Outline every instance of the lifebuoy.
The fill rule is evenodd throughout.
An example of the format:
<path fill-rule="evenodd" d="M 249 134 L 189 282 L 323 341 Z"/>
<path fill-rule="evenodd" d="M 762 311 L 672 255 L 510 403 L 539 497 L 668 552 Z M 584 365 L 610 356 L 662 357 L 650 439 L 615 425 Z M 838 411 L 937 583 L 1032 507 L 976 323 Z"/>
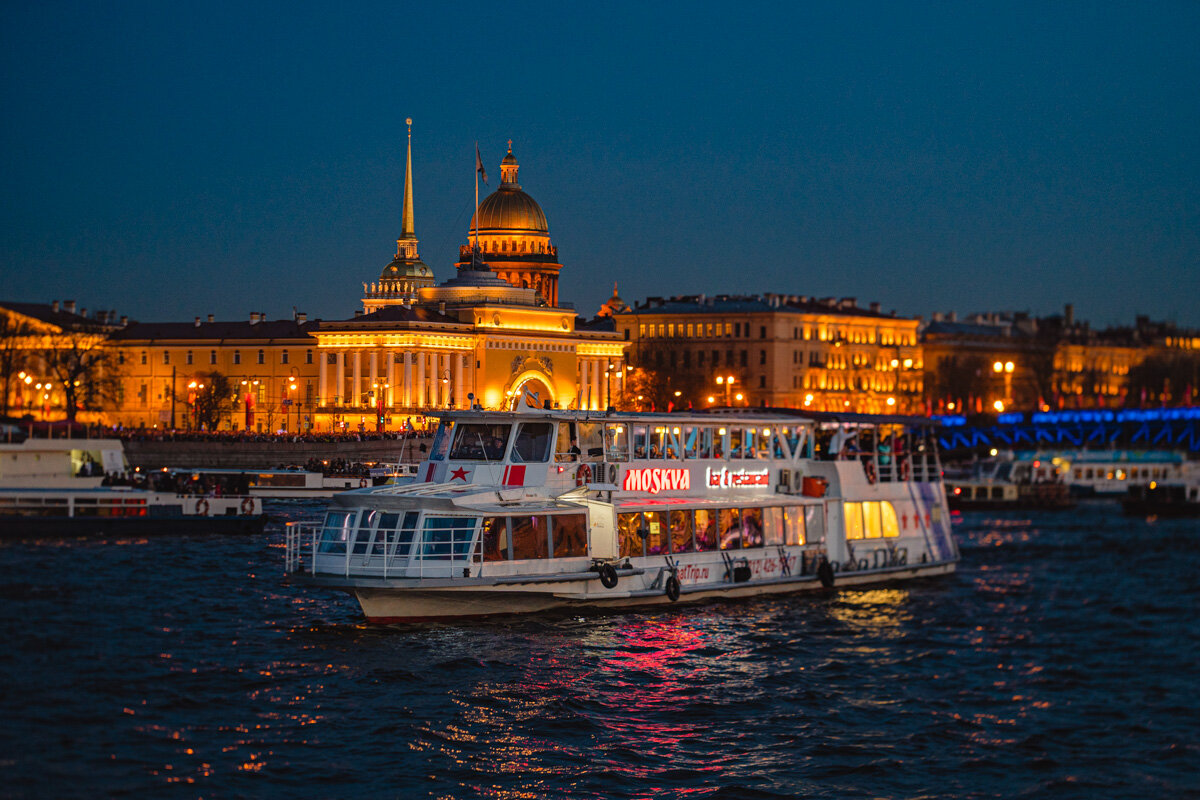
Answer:
<path fill-rule="evenodd" d="M 208 516 L 210 507 L 208 500 L 202 497 L 201 499 L 197 500 L 195 510 L 198 515 Z"/>
<path fill-rule="evenodd" d="M 249 497 L 245 497 L 241 502 L 241 510 L 243 514 L 249 514 L 253 513 L 254 505 L 253 499 Z"/>
<path fill-rule="evenodd" d="M 618 577 L 615 569 L 612 564 L 606 563 L 600 565 L 598 569 L 599 577 L 600 581 L 605 588 L 614 588 L 618 582 Z"/>
<path fill-rule="evenodd" d="M 864 470 L 867 481 L 871 484 L 875 484 L 877 476 L 876 475 L 873 461 L 866 461 L 864 464 Z"/>
<path fill-rule="evenodd" d="M 575 477 L 576 486 L 583 486 L 591 482 L 592 472 L 590 465 L 586 463 L 579 464 Z"/>
<path fill-rule="evenodd" d="M 368 484 L 367 478 L 363 477 L 365 478 L 360 478 L 359 485 L 360 488 L 366 488 Z"/>
<path fill-rule="evenodd" d="M 672 602 L 676 602 L 679 598 L 681 590 L 680 583 L 674 574 L 667 576 L 665 584 L 665 593 L 668 599 Z"/>
<path fill-rule="evenodd" d="M 833 588 L 835 580 L 834 571 L 832 566 L 828 560 L 822 560 L 817 569 L 817 577 L 821 584 L 825 589 L 829 589 Z"/>

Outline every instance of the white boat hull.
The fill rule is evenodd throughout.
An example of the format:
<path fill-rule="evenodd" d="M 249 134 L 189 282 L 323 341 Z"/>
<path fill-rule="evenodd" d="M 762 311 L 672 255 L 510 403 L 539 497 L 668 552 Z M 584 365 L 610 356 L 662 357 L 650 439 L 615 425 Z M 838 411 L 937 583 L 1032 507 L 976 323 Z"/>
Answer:
<path fill-rule="evenodd" d="M 417 623 L 588 608 L 615 609 L 669 606 L 676 603 L 692 604 L 722 599 L 740 599 L 778 595 L 828 591 L 814 574 L 797 578 L 737 583 L 700 584 L 685 586 L 678 600 L 673 602 L 662 589 L 646 589 L 632 580 L 622 581 L 612 589 L 603 588 L 597 578 L 581 589 L 580 582 L 543 583 L 533 588 L 520 585 L 507 587 L 481 586 L 442 587 L 426 589 L 360 585 L 347 589 L 358 601 L 368 622 L 379 624 Z M 956 562 L 941 562 L 858 572 L 839 572 L 835 578 L 834 589 L 867 586 L 951 574 L 956 570 Z"/>

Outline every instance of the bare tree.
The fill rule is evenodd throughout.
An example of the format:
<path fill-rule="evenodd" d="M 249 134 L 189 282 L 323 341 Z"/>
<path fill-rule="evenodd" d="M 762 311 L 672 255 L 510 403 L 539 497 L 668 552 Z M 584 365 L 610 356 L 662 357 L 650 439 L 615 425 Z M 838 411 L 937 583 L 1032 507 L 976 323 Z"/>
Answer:
<path fill-rule="evenodd" d="M 232 413 L 234 389 L 229 379 L 220 372 L 215 371 L 210 373 L 200 381 L 204 385 L 195 391 L 193 402 L 197 425 L 209 431 L 216 430 L 222 418 Z"/>
<path fill-rule="evenodd" d="M 119 368 L 113 352 L 105 346 L 104 330 L 80 327 L 47 335 L 41 354 L 48 373 L 62 385 L 67 420 L 73 423 L 80 408 L 98 409 L 115 396 L 119 385 Z"/>
<path fill-rule="evenodd" d="M 11 383 L 28 364 L 31 356 L 30 346 L 31 338 L 37 334 L 34 328 L 22 317 L 0 310 L 0 379 L 3 383 L 3 390 L 0 396 L 0 414 L 7 415 L 10 409 L 10 395 Z"/>

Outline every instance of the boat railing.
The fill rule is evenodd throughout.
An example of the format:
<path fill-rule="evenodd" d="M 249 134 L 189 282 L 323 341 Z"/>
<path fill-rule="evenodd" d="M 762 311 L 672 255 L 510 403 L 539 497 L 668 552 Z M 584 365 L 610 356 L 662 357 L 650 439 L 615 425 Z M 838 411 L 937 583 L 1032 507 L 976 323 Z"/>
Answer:
<path fill-rule="evenodd" d="M 371 531 L 367 536 L 351 536 L 348 541 L 341 539 L 323 540 L 323 524 L 319 522 L 288 522 L 285 531 L 285 573 L 289 574 L 307 571 L 311 573 L 340 574 L 344 577 L 365 576 L 384 578 L 440 578 L 471 577 L 478 574 L 483 561 L 473 526 L 447 529 L 418 537 L 415 530 L 402 528 L 384 531 Z"/>

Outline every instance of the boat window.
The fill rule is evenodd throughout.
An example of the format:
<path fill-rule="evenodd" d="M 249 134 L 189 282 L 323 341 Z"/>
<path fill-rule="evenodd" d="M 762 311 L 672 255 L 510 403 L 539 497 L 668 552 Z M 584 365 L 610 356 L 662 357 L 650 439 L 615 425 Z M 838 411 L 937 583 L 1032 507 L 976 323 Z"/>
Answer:
<path fill-rule="evenodd" d="M 384 547 L 385 543 L 395 539 L 395 529 L 399 518 L 399 514 L 394 512 L 385 512 L 380 515 L 376 534 L 372 550 L 373 555 L 380 555 L 385 552 Z"/>
<path fill-rule="evenodd" d="M 648 555 L 657 555 L 669 552 L 669 532 L 666 522 L 668 512 L 644 512 L 642 525 L 646 533 L 646 549 Z"/>
<path fill-rule="evenodd" d="M 509 560 L 509 554 L 508 517 L 486 517 L 483 521 L 482 531 L 483 553 L 483 561 L 490 561 Z"/>
<path fill-rule="evenodd" d="M 508 423 L 462 423 L 457 425 L 454 433 L 453 444 L 448 457 L 452 460 L 503 461 L 504 452 L 512 425 Z"/>
<path fill-rule="evenodd" d="M 590 459 L 598 459 L 604 457 L 604 441 L 601 424 L 593 422 L 578 422 L 574 423 L 578 446 L 583 454 Z"/>
<path fill-rule="evenodd" d="M 588 553 L 586 518 L 583 513 L 577 514 L 561 514 L 550 517 L 552 524 L 552 533 L 554 545 L 553 552 L 555 558 L 580 557 L 586 557 Z"/>
<path fill-rule="evenodd" d="M 772 458 L 777 457 L 774 446 L 775 436 L 770 428 L 763 428 L 758 431 L 756 439 L 755 452 L 757 458 Z"/>
<path fill-rule="evenodd" d="M 445 460 L 453 434 L 455 425 L 455 421 L 445 421 L 440 424 L 434 439 L 428 458 L 432 461 L 441 461 Z"/>
<path fill-rule="evenodd" d="M 784 544 L 784 529 L 782 508 L 777 507 L 770 507 L 762 510 L 763 532 L 763 544 L 768 546 Z"/>
<path fill-rule="evenodd" d="M 524 515 L 512 517 L 512 536 L 513 556 L 514 560 L 535 559 L 543 559 L 548 557 L 548 535 L 545 516 L 537 515 Z"/>
<path fill-rule="evenodd" d="M 863 538 L 863 533 L 864 529 L 862 511 L 862 503 L 846 502 L 844 506 L 845 527 L 847 540 L 858 540 Z"/>
<path fill-rule="evenodd" d="M 365 554 L 370 542 L 371 530 L 375 523 L 379 521 L 380 511 L 376 509 L 367 509 L 362 512 L 352 552 L 355 554 Z"/>
<path fill-rule="evenodd" d="M 682 431 L 682 439 L 683 457 L 686 459 L 693 459 L 697 458 L 699 434 L 700 429 L 693 426 L 685 426 Z"/>
<path fill-rule="evenodd" d="M 579 446 L 574 429 L 574 422 L 560 421 L 557 425 L 557 435 L 555 441 L 555 462 L 573 462 L 579 460 L 582 451 Z"/>
<path fill-rule="evenodd" d="M 882 535 L 880 504 L 878 501 L 867 501 L 862 503 L 863 516 L 864 520 L 864 530 L 863 534 L 864 538 L 880 538 Z"/>
<path fill-rule="evenodd" d="M 890 538 L 899 536 L 899 526 L 896 511 L 892 503 L 884 501 L 880 503 L 882 519 L 882 533 L 884 537 Z"/>
<path fill-rule="evenodd" d="M 729 434 L 729 458 L 734 459 L 740 459 L 744 457 L 743 442 L 743 437 L 744 431 L 740 428 L 731 428 Z"/>
<path fill-rule="evenodd" d="M 649 439 L 650 443 L 647 453 L 647 457 L 653 459 L 661 459 L 666 456 L 667 444 L 667 428 L 664 426 L 655 426 L 649 430 Z"/>
<path fill-rule="evenodd" d="M 606 459 L 611 462 L 628 462 L 630 449 L 629 436 L 629 430 L 627 426 L 618 424 L 607 424 L 604 429 L 604 446 Z"/>
<path fill-rule="evenodd" d="M 762 508 L 746 508 L 741 510 L 742 534 L 742 546 L 746 548 L 763 546 L 764 538 L 762 514 Z"/>
<path fill-rule="evenodd" d="M 427 516 L 424 521 L 422 536 L 421 557 L 426 560 L 443 560 L 464 558 L 469 554 L 478 519 L 471 517 L 435 517 Z"/>
<path fill-rule="evenodd" d="M 695 511 L 695 547 L 697 551 L 711 551 L 717 549 L 718 540 L 717 533 L 717 514 L 714 510 L 700 509 Z"/>
<path fill-rule="evenodd" d="M 805 506 L 790 506 L 784 508 L 785 528 L 785 545 L 802 545 L 806 543 L 805 526 Z"/>
<path fill-rule="evenodd" d="M 512 457 L 513 462 L 544 462 L 549 459 L 552 427 L 550 422 L 524 422 L 519 424 L 515 444 L 513 448 Z"/>
<path fill-rule="evenodd" d="M 670 514 L 670 524 L 671 552 L 676 553 L 686 553 L 694 550 L 692 528 L 692 512 L 684 510 L 672 510 Z"/>
<path fill-rule="evenodd" d="M 618 514 L 618 531 L 619 557 L 640 556 L 644 555 L 644 543 L 639 531 L 641 524 L 641 515 L 637 513 Z"/>
<path fill-rule="evenodd" d="M 804 506 L 804 521 L 803 538 L 799 543 L 817 543 L 825 541 L 825 517 L 821 505 L 816 504 Z"/>
<path fill-rule="evenodd" d="M 352 528 L 355 511 L 329 511 L 326 515 L 318 548 L 318 553 L 345 553 Z"/>
<path fill-rule="evenodd" d="M 720 533 L 719 546 L 721 550 L 740 549 L 742 536 L 739 513 L 737 509 L 721 509 L 718 513 L 718 529 Z"/>
<path fill-rule="evenodd" d="M 649 449 L 648 432 L 646 426 L 632 426 L 632 437 L 633 458 L 638 459 L 644 459 L 648 458 Z"/>
<path fill-rule="evenodd" d="M 729 431 L 725 428 L 719 428 L 714 435 L 712 449 L 712 458 L 717 459 L 725 458 L 725 454 L 729 452 Z"/>

